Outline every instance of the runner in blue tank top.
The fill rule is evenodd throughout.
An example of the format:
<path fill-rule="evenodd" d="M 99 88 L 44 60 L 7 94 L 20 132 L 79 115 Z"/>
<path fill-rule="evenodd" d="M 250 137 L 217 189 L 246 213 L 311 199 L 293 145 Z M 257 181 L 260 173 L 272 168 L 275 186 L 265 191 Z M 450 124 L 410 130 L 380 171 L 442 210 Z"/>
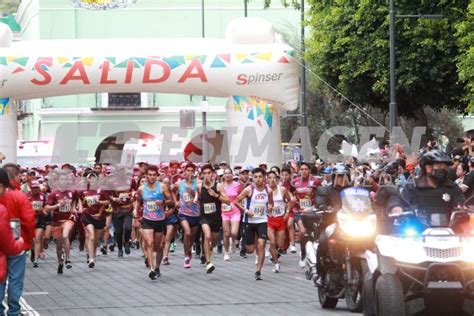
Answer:
<path fill-rule="evenodd" d="M 149 277 L 153 280 L 160 276 L 160 272 L 159 268 L 163 257 L 163 242 L 162 242 L 164 230 L 166 226 L 165 219 L 165 206 L 173 206 L 174 203 L 169 192 L 167 185 L 157 182 L 158 170 L 156 166 L 150 165 L 146 171 L 147 182 L 137 190 L 137 198 L 134 204 L 134 217 L 136 217 L 140 207 L 143 203 L 143 217 L 141 222 L 142 230 L 142 237 L 144 242 L 146 258 L 150 268 Z M 153 258 L 154 249 L 157 249 L 156 262 Z"/>

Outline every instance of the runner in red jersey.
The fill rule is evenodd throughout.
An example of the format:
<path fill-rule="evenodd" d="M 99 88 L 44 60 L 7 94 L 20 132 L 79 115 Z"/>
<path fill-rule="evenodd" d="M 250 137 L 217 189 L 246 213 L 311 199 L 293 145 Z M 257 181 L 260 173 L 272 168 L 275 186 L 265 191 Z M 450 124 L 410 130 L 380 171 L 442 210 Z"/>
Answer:
<path fill-rule="evenodd" d="M 100 240 L 101 235 L 106 224 L 105 213 L 104 209 L 109 205 L 109 196 L 106 190 L 98 189 L 98 174 L 93 171 L 87 171 L 83 176 L 88 179 L 87 190 L 82 191 L 78 194 L 79 200 L 79 212 L 82 213 L 82 223 L 85 228 L 86 237 L 87 263 L 90 269 L 95 266 L 96 251 Z"/>
<path fill-rule="evenodd" d="M 38 267 L 38 261 L 44 236 L 44 232 L 46 225 L 45 205 L 46 201 L 45 195 L 41 191 L 39 181 L 33 180 L 30 184 L 30 191 L 27 195 L 29 200 L 36 215 L 36 227 L 35 232 L 34 245 L 32 248 L 32 255 L 33 267 L 36 268 Z"/>
<path fill-rule="evenodd" d="M 295 221 L 299 228 L 300 241 L 301 253 L 301 257 L 299 263 L 300 268 L 305 266 L 305 259 L 306 253 L 305 249 L 306 239 L 305 237 L 306 231 L 301 219 L 301 213 L 305 211 L 305 209 L 313 207 L 315 205 L 316 191 L 316 187 L 320 185 L 319 179 L 310 175 L 310 167 L 308 163 L 305 162 L 301 163 L 299 172 L 300 176 L 292 181 L 293 186 L 296 198 L 296 203 L 293 209 L 295 217 Z"/>
<path fill-rule="evenodd" d="M 56 241 L 56 251 L 58 263 L 57 274 L 63 274 L 63 265 L 62 250 L 64 246 L 66 268 L 71 269 L 72 267 L 70 259 L 70 244 L 69 235 L 74 225 L 76 209 L 77 197 L 76 193 L 69 188 L 70 178 L 68 174 L 63 172 L 59 174 L 58 183 L 58 189 L 49 194 L 47 201 L 46 211 L 52 213 L 52 220 L 51 224 L 52 228 L 52 234 Z"/>

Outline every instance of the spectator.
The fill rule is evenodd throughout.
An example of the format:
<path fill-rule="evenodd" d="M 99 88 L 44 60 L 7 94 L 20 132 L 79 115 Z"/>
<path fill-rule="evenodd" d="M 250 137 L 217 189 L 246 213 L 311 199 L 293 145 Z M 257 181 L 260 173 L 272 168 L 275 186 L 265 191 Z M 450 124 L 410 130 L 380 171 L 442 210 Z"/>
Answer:
<path fill-rule="evenodd" d="M 31 249 L 31 242 L 35 235 L 36 219 L 35 213 L 26 195 L 20 191 L 12 189 L 8 173 L 5 169 L 0 168 L 0 203 L 6 206 L 9 219 L 19 219 L 21 227 L 21 236 L 24 242 L 22 252 L 16 256 L 9 256 L 7 260 L 8 270 L 8 296 L 9 314 L 14 315 L 20 314 L 20 306 L 19 301 L 22 295 L 26 261 L 26 255 L 25 251 Z M 0 285 L 0 302 L 3 302 L 5 294 L 5 282 Z M 0 310 L 0 315 L 3 315 L 3 311 Z M 2 234 L 5 232 L 2 229 Z"/>
<path fill-rule="evenodd" d="M 5 297 L 6 281 L 8 272 L 7 267 L 8 263 L 6 257 L 15 256 L 22 252 L 24 243 L 22 238 L 16 241 L 11 230 L 8 212 L 5 206 L 0 204 L 0 231 L 2 232 L 0 235 L 0 285 L 1 297 Z M 14 302 L 13 299 L 16 297 L 8 295 L 9 314 L 20 314 L 20 307 L 18 301 Z M 4 311 L 5 307 L 0 303 L 0 315 L 4 315 Z M 0 187 L 0 196 L 5 189 L 1 184 Z"/>
<path fill-rule="evenodd" d="M 12 188 L 16 190 L 20 190 L 22 181 L 21 180 L 21 172 L 20 167 L 15 164 L 11 163 L 7 163 L 3 167 L 8 174 L 10 179 L 9 181 Z"/>

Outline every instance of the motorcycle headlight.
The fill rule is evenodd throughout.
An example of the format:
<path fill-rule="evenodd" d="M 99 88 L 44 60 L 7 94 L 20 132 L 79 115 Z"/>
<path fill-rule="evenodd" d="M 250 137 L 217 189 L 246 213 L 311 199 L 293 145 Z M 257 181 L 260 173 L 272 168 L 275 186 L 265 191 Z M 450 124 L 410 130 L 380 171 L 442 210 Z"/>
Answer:
<path fill-rule="evenodd" d="M 366 218 L 362 220 L 358 220 L 345 213 L 338 212 L 337 216 L 340 227 L 342 231 L 346 234 L 350 236 L 357 237 L 368 237 L 374 235 L 376 227 L 376 218 L 375 214 L 371 214 Z"/>
<path fill-rule="evenodd" d="M 425 253 L 423 248 L 418 239 L 410 237 L 410 238 L 402 238 L 391 236 L 382 235 L 378 235 L 376 239 L 376 244 L 379 251 L 382 256 L 392 257 L 398 261 L 403 262 L 417 264 L 426 261 Z"/>
<path fill-rule="evenodd" d="M 463 260 L 472 263 L 474 263 L 474 240 L 470 238 L 468 239 L 463 239 L 463 247 L 462 256 Z"/>

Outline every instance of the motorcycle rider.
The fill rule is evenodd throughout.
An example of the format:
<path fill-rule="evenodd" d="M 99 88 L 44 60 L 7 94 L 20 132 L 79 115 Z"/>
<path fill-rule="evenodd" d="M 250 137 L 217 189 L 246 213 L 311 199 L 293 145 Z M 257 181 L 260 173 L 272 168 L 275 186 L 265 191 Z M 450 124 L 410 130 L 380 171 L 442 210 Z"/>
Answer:
<path fill-rule="evenodd" d="M 336 211 L 328 219 L 323 225 L 319 239 L 319 245 L 317 249 L 317 262 L 316 266 L 318 277 L 316 284 L 319 286 L 325 286 L 325 268 L 323 262 L 327 255 L 328 249 L 328 237 L 325 231 L 326 227 L 335 222 L 337 209 L 338 210 L 342 208 L 342 201 L 340 195 L 341 191 L 351 186 L 351 171 L 346 165 L 339 163 L 332 168 L 332 186 L 324 187 L 319 188 L 317 194 L 317 203 L 318 207 L 329 207 Z"/>
<path fill-rule="evenodd" d="M 401 214 L 404 208 L 415 205 L 421 210 L 428 213 L 443 213 L 447 214 L 449 219 L 451 211 L 457 207 L 462 207 L 465 201 L 464 195 L 457 185 L 448 178 L 448 168 L 451 163 L 451 157 L 439 149 L 433 149 L 423 154 L 420 161 L 421 173 L 419 177 L 415 179 L 413 183 L 408 183 L 399 196 L 392 196 L 387 204 L 387 209 L 393 215 Z"/>

